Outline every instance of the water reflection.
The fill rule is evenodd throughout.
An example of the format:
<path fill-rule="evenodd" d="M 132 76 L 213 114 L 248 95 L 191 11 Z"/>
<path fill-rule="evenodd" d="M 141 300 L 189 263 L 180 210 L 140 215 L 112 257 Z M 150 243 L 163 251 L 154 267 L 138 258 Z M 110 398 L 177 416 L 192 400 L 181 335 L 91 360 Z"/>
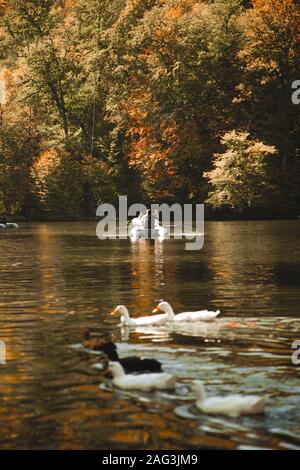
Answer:
<path fill-rule="evenodd" d="M 161 287 L 165 285 L 164 245 L 163 241 L 156 240 L 139 239 L 131 243 L 131 259 L 132 273 L 131 288 L 135 298 L 131 299 L 141 313 L 145 315 L 149 309 L 151 313 L 151 303 L 149 306 L 149 301 L 152 295 L 153 285 Z"/>
<path fill-rule="evenodd" d="M 299 339 L 300 264 L 299 221 L 291 222 L 218 222 L 206 224 L 205 247 L 199 252 L 184 251 L 184 241 L 114 240 L 100 241 L 95 237 L 95 224 L 25 224 L 20 231 L 1 233 L 0 246 L 2 257 L 0 285 L 0 339 L 5 341 L 7 349 L 7 364 L 0 367 L 0 448 L 164 448 L 243 448 L 247 447 L 289 448 L 300 446 L 300 435 L 294 424 L 299 420 L 299 368 L 291 365 L 292 341 Z M 100 372 L 90 366 L 100 358 L 68 347 L 79 342 L 78 330 L 81 325 L 88 325 L 100 337 L 109 337 L 117 341 L 122 355 L 136 354 L 161 360 L 165 370 L 176 374 L 181 385 L 188 384 L 194 377 L 206 381 L 210 393 L 248 392 L 266 395 L 269 405 L 264 419 L 227 420 L 202 416 L 194 409 L 191 397 L 187 400 L 182 396 L 123 394 L 110 389 L 107 381 Z M 173 325 L 157 328 L 119 329 L 117 320 L 107 315 L 113 306 L 122 303 L 128 305 L 133 315 L 150 313 L 159 299 L 169 299 L 176 311 L 198 308 L 221 309 L 223 316 L 216 324 L 188 325 Z"/>

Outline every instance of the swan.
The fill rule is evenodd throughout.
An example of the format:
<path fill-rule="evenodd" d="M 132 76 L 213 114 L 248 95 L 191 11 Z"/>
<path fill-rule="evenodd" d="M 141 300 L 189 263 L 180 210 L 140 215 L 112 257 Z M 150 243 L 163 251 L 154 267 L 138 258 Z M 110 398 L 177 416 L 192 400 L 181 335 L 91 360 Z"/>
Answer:
<path fill-rule="evenodd" d="M 130 318 L 129 312 L 126 306 L 122 305 L 118 305 L 111 313 L 112 316 L 116 315 L 120 315 L 121 321 L 121 325 L 126 326 L 156 326 L 166 324 L 168 321 L 168 314 L 152 315 L 152 316 L 136 318 Z"/>
<path fill-rule="evenodd" d="M 218 415 L 218 414 L 225 415 L 235 418 L 243 415 L 258 414 L 264 413 L 265 407 L 265 400 L 258 396 L 229 395 L 226 397 L 213 397 L 207 398 L 204 384 L 200 381 L 194 381 L 192 387 L 193 392 L 195 393 L 197 398 L 196 405 L 198 409 L 204 413 Z"/>
<path fill-rule="evenodd" d="M 167 302 L 164 301 L 159 303 L 153 311 L 153 313 L 163 312 L 168 315 L 168 321 L 171 322 L 197 322 L 195 321 L 211 322 L 215 320 L 220 313 L 220 310 L 215 311 L 217 312 L 205 310 L 201 311 L 185 312 L 175 315 L 172 306 Z"/>
<path fill-rule="evenodd" d="M 108 371 L 112 374 L 113 378 L 113 383 L 116 387 L 127 390 L 140 390 L 148 392 L 155 390 L 162 389 L 171 389 L 175 388 L 176 382 L 176 378 L 169 374 L 165 373 L 161 373 L 134 375 L 126 375 L 124 370 L 121 364 L 117 362 L 110 362 L 108 367 Z"/>
<path fill-rule="evenodd" d="M 126 373 L 135 372 L 161 372 L 162 368 L 160 362 L 154 359 L 140 358 L 136 356 L 132 356 L 126 357 L 120 359 L 118 355 L 117 348 L 116 344 L 109 340 L 103 340 L 92 337 L 89 328 L 81 328 L 81 334 L 83 338 L 82 345 L 85 349 L 88 349 L 92 351 L 100 351 L 104 353 L 110 361 L 116 361 L 120 363 L 125 370 Z"/>

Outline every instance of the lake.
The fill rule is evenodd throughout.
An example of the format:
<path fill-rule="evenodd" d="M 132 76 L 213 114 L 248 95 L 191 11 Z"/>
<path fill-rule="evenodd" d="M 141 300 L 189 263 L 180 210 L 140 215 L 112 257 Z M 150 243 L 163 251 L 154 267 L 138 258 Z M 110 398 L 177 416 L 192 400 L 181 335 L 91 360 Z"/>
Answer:
<path fill-rule="evenodd" d="M 1 274 L 0 281 L 0 339 L 6 343 L 6 365 L 0 365 L 0 449 L 249 449 L 253 448 L 300 449 L 300 367 L 292 364 L 292 343 L 300 337 L 300 220 L 290 221 L 206 222 L 204 248 L 199 251 L 185 251 L 185 240 L 150 241 L 110 240 L 100 241 L 95 235 L 96 223 L 25 223 L 16 231 L 0 231 Z M 118 345 L 121 355 L 135 354 L 160 359 L 165 370 L 178 376 L 178 389 L 171 393 L 127 393 L 113 389 L 109 380 L 98 370 L 91 366 L 102 358 L 78 349 L 80 326 L 89 326 L 98 338 L 112 338 Z M 108 314 L 116 304 L 126 304 L 133 316 L 149 314 L 160 299 L 168 300 L 177 312 L 196 309 L 220 309 L 223 315 L 217 322 L 210 324 L 164 326 L 160 328 L 120 329 L 117 319 Z M 209 396 L 236 393 L 256 394 L 267 397 L 266 416 L 235 418 L 204 416 L 196 408 L 188 385 L 194 378 L 206 382 Z"/>

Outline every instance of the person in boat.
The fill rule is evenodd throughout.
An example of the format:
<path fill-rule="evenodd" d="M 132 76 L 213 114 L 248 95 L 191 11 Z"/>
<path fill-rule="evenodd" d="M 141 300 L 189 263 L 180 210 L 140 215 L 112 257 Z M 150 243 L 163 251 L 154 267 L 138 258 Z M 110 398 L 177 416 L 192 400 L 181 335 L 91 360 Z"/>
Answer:
<path fill-rule="evenodd" d="M 3 213 L 1 214 L 0 215 L 0 224 L 5 225 L 7 224 L 7 219 L 4 213 Z"/>

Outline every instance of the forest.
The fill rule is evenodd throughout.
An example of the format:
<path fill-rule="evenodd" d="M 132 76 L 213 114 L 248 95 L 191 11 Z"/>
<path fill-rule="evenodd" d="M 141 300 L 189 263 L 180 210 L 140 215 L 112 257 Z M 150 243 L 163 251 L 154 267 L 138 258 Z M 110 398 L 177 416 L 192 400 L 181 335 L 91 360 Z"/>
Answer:
<path fill-rule="evenodd" d="M 127 195 L 132 202 L 205 203 L 210 217 L 294 217 L 300 214 L 300 200 L 299 105 L 292 102 L 293 82 L 300 79 L 300 4 L 292 0 L 206 0 L 0 0 L 0 211 L 16 217 L 32 220 L 74 220 L 94 217 L 97 205 L 103 202 L 115 203 L 119 195 Z"/>

